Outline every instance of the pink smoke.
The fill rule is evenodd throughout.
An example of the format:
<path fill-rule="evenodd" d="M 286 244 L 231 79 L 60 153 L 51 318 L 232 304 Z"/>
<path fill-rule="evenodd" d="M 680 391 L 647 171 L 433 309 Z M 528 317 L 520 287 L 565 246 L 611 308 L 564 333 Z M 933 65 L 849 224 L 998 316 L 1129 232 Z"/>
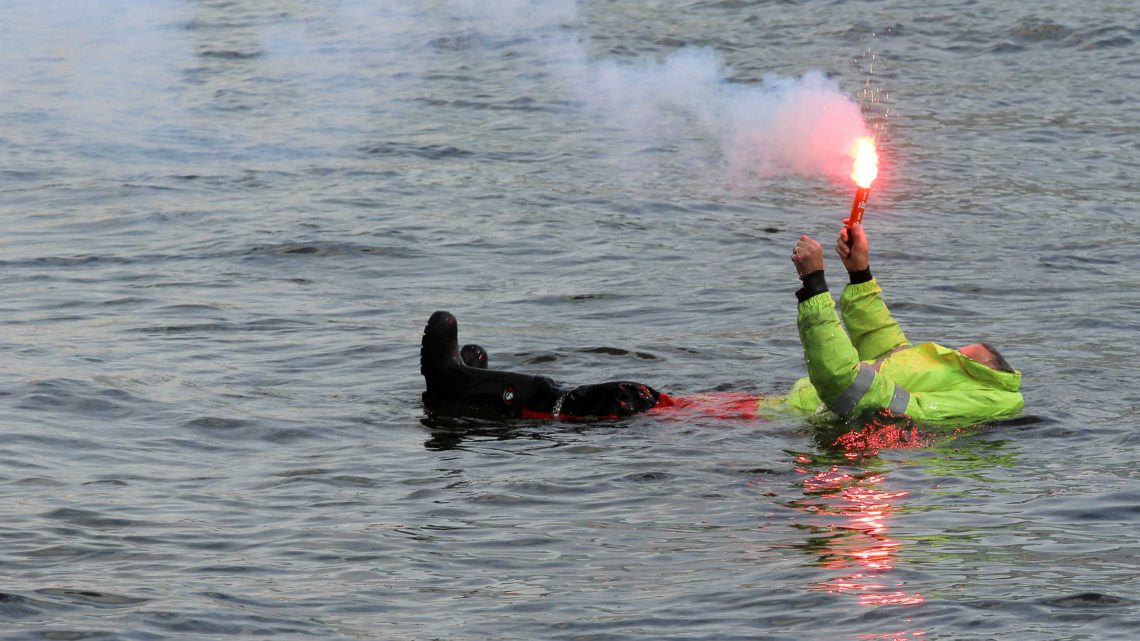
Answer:
<path fill-rule="evenodd" d="M 856 138 L 871 135 L 857 104 L 840 90 L 837 83 L 820 72 L 810 72 L 799 78 L 770 75 L 760 84 L 743 84 L 728 82 L 732 72 L 712 50 L 687 48 L 671 54 L 660 63 L 653 60 L 584 62 L 576 75 L 578 94 L 610 126 L 639 139 L 654 138 L 669 144 L 685 137 L 703 136 L 716 142 L 731 174 L 767 177 L 792 174 L 827 177 L 846 182 L 852 169 L 852 146 Z"/>

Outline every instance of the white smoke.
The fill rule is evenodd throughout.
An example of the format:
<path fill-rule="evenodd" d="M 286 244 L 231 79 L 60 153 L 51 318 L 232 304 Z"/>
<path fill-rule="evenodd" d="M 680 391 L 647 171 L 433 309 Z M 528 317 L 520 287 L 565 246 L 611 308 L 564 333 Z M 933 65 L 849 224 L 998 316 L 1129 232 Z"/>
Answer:
<path fill-rule="evenodd" d="M 858 105 L 848 98 L 833 81 L 820 72 L 810 72 L 799 78 L 768 76 L 760 86 L 730 83 L 731 72 L 719 54 L 709 49 L 685 48 L 669 55 L 662 61 L 591 61 L 578 73 L 577 96 L 611 125 L 642 135 L 651 132 L 667 143 L 685 135 L 706 135 L 716 141 L 731 173 L 770 176 L 792 173 L 842 178 L 851 172 L 851 148 L 856 137 L 869 135 Z"/>
<path fill-rule="evenodd" d="M 588 36 L 583 33 L 579 0 L 404 0 L 386 5 L 385 22 L 391 32 L 422 32 L 425 28 L 509 42 L 514 46 L 537 48 L 539 60 L 560 89 L 586 110 L 592 122 L 618 143 L 686 147 L 700 141 L 717 148 L 730 175 L 767 177 L 788 174 L 846 179 L 851 170 L 853 141 L 870 134 L 857 104 L 823 73 L 815 70 L 797 78 L 770 75 L 757 85 L 732 82 L 732 70 L 718 52 L 704 48 L 684 48 L 660 58 L 604 59 L 591 55 Z"/>

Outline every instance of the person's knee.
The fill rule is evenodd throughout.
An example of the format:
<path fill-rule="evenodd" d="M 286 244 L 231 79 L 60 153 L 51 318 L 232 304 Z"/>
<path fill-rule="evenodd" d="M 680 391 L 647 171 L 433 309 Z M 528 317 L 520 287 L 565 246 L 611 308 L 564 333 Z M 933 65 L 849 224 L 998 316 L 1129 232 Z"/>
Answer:
<path fill-rule="evenodd" d="M 645 385 L 633 382 L 617 381 L 598 384 L 581 386 L 568 393 L 562 404 L 561 413 L 568 416 L 591 417 L 623 417 L 645 411 L 655 406 L 660 396 L 658 392 Z"/>
<path fill-rule="evenodd" d="M 645 411 L 654 407 L 659 399 L 659 393 L 646 385 L 629 382 L 618 383 L 620 389 L 618 397 L 619 416 L 625 416 Z"/>

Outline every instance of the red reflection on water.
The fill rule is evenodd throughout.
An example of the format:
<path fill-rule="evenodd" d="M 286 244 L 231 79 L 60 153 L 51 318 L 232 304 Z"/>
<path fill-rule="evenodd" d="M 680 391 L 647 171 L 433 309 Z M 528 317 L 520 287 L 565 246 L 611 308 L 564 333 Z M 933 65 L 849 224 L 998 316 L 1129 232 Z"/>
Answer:
<path fill-rule="evenodd" d="M 834 445 L 844 451 L 844 456 L 850 460 L 854 460 L 868 456 L 874 456 L 879 450 L 890 449 L 910 449 L 926 447 L 933 443 L 933 437 L 920 432 L 917 426 L 905 416 L 894 415 L 884 410 L 877 418 L 868 422 L 859 429 L 847 432 L 836 438 Z"/>
<path fill-rule="evenodd" d="M 742 392 L 710 392 L 683 396 L 673 396 L 661 394 L 658 404 L 650 411 L 665 419 L 682 421 L 700 418 L 712 418 L 730 420 L 750 420 L 759 418 L 758 400 L 762 397 Z"/>
<path fill-rule="evenodd" d="M 888 521 L 908 494 L 904 491 L 890 491 L 879 487 L 885 480 L 885 476 L 872 474 L 853 474 L 833 465 L 830 469 L 807 476 L 803 481 L 807 497 L 798 506 L 827 518 L 827 524 L 810 528 L 818 534 L 809 541 L 809 548 L 820 554 L 820 565 L 825 568 L 839 570 L 855 570 L 838 578 L 816 583 L 813 589 L 829 592 L 855 594 L 862 605 L 912 605 L 924 603 L 924 597 L 920 594 L 901 591 L 902 584 L 888 582 L 885 575 L 892 569 L 894 556 L 902 544 L 888 536 Z"/>
<path fill-rule="evenodd" d="M 856 635 L 856 639 L 865 640 L 902 641 L 911 641 L 920 640 L 925 638 L 925 631 L 901 631 L 881 634 L 862 634 Z"/>
<path fill-rule="evenodd" d="M 900 511 L 908 496 L 909 492 L 888 489 L 885 475 L 874 472 L 879 451 L 887 449 L 907 449 L 929 447 L 934 438 L 921 432 L 910 419 L 885 412 L 858 428 L 836 436 L 829 445 L 840 452 L 848 465 L 832 465 L 821 471 L 812 456 L 803 453 L 795 456 L 796 470 L 803 475 L 804 497 L 792 504 L 813 516 L 809 524 L 798 525 L 810 532 L 803 549 L 818 555 L 818 566 L 835 572 L 835 578 L 817 582 L 809 589 L 854 597 L 858 605 L 870 607 L 887 606 L 901 607 L 921 605 L 926 601 L 922 593 L 906 592 L 904 583 L 892 578 L 895 561 L 904 543 L 890 536 L 891 519 Z M 927 634 L 922 629 L 858 635 L 859 640 L 922 641 Z"/>

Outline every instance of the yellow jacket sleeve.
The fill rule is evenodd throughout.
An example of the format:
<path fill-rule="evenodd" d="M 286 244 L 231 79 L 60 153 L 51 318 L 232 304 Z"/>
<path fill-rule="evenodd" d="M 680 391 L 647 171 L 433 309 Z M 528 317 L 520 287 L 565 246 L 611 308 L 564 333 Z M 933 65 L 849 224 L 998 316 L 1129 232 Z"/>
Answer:
<path fill-rule="evenodd" d="M 894 398 L 895 385 L 860 361 L 859 354 L 841 325 L 830 293 L 824 292 L 799 303 L 797 324 L 807 363 L 808 376 L 820 399 L 828 408 L 842 416 L 855 414 L 867 409 L 888 407 Z"/>
<path fill-rule="evenodd" d="M 882 290 L 875 278 L 863 283 L 846 285 L 840 300 L 840 309 L 850 340 L 856 349 L 860 360 L 874 360 L 896 349 L 910 344 L 898 324 L 893 318 L 882 297 Z"/>

